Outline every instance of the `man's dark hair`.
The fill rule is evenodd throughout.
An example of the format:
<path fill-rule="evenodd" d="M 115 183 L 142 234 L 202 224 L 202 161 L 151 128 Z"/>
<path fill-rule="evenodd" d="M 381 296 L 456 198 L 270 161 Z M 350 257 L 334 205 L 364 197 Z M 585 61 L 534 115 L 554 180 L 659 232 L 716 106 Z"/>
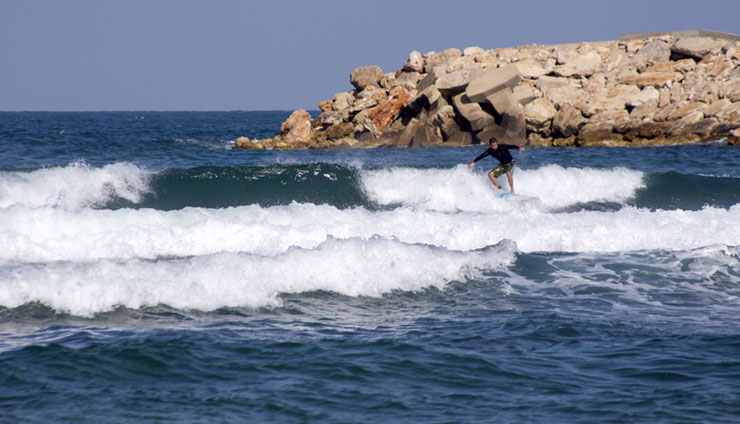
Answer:
<path fill-rule="evenodd" d="M 496 142 L 498 142 L 498 140 L 494 137 L 493 137 L 489 139 L 489 143 Z"/>

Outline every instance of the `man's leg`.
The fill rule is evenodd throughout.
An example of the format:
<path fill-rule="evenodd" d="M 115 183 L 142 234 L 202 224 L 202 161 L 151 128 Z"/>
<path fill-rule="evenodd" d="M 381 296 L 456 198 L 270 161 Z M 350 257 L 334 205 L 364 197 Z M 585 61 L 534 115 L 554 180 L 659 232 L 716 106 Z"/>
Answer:
<path fill-rule="evenodd" d="M 489 178 L 493 184 L 497 189 L 500 189 L 498 182 L 493 170 L 491 170 L 488 174 Z"/>
<path fill-rule="evenodd" d="M 512 193 L 514 193 L 514 188 L 512 171 L 508 170 L 510 171 L 506 171 L 506 176 L 507 176 L 510 187 L 511 194 Z"/>

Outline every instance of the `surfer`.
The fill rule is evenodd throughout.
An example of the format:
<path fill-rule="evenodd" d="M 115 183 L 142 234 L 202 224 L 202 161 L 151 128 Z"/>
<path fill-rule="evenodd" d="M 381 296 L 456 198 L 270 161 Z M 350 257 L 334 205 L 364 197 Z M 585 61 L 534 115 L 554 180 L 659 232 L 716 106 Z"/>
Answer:
<path fill-rule="evenodd" d="M 488 172 L 488 177 L 497 189 L 501 189 L 497 179 L 501 174 L 505 173 L 508 179 L 511 193 L 514 193 L 514 189 L 512 171 L 514 164 L 514 160 L 508 149 L 517 149 L 522 152 L 524 148 L 520 146 L 508 144 L 499 144 L 497 138 L 490 138 L 489 143 L 490 147 L 477 157 L 468 165 L 468 169 L 472 168 L 475 164 L 478 161 L 489 155 L 498 160 L 501 163 Z"/>

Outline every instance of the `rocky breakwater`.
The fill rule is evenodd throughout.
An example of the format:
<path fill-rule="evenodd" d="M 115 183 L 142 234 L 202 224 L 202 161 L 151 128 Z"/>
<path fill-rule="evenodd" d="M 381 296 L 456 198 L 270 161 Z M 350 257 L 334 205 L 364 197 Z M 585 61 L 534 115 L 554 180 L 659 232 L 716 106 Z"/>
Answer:
<path fill-rule="evenodd" d="M 319 103 L 320 115 L 313 119 L 306 110 L 296 110 L 282 126 L 280 135 L 264 140 L 237 139 L 237 148 L 346 148 L 460 146 L 483 142 L 494 136 L 505 142 L 541 146 L 641 146 L 726 139 L 731 143 L 740 145 L 740 37 L 705 31 L 685 31 L 668 33 L 623 36 L 621 40 L 549 46 L 528 46 L 487 50 L 476 47 L 423 54 L 413 51 L 398 72 L 385 73 L 377 66 L 357 67 L 349 77 L 354 90 L 335 94 L 333 98 Z"/>

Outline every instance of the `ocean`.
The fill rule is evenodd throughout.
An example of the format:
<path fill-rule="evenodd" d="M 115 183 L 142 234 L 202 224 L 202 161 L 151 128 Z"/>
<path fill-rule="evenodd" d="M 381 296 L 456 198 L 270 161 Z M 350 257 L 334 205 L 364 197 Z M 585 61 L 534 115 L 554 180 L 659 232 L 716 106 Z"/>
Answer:
<path fill-rule="evenodd" d="M 740 422 L 740 149 L 722 141 L 704 144 L 637 148 L 531 148 L 515 153 L 514 188 L 527 199 L 496 198 L 485 173 L 495 164 L 488 157 L 470 170 L 465 166 L 486 147 L 411 149 L 254 151 L 232 149 L 236 137 L 266 138 L 275 135 L 290 112 L 0 112 L 0 423 L 135 423 L 148 422 L 493 423 L 719 423 Z"/>

